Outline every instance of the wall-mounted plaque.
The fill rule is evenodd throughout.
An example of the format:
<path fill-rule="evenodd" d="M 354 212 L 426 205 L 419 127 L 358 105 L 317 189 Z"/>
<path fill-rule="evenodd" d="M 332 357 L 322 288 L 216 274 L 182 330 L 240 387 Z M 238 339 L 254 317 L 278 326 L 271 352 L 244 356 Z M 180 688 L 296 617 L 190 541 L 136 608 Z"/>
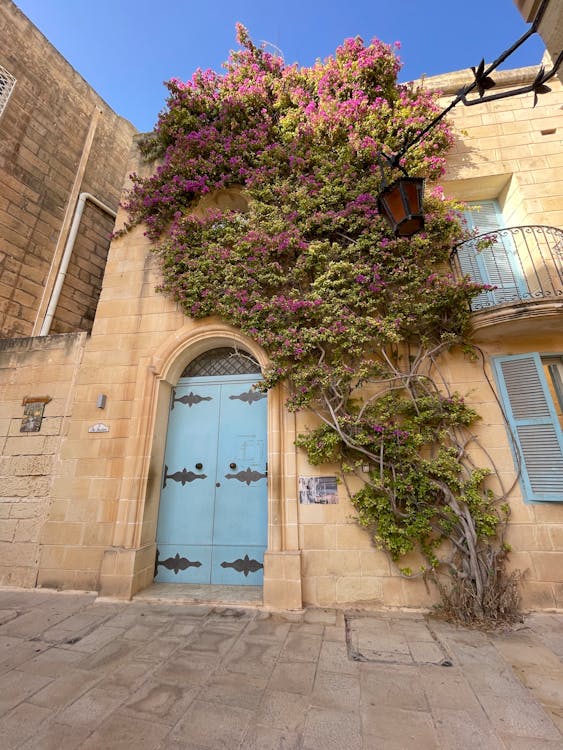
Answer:
<path fill-rule="evenodd" d="M 109 432 L 109 426 L 103 423 L 98 423 L 89 427 L 88 432 L 91 433 L 105 433 Z"/>
<path fill-rule="evenodd" d="M 41 428 L 45 405 L 52 400 L 49 396 L 30 396 L 23 399 L 22 404 L 24 407 L 24 416 L 20 428 L 20 432 L 39 432 Z"/>
<path fill-rule="evenodd" d="M 337 481 L 335 476 L 322 476 L 310 477 L 300 476 L 298 482 L 299 500 L 300 504 L 338 504 Z"/>

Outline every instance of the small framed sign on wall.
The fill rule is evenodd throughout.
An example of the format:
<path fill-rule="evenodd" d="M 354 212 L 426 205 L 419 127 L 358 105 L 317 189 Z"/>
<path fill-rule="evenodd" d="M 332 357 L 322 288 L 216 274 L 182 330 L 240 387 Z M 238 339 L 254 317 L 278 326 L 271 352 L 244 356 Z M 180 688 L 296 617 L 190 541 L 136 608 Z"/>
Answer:
<path fill-rule="evenodd" d="M 20 432 L 39 432 L 41 428 L 45 405 L 52 400 L 49 396 L 30 396 L 23 399 L 22 404 L 24 407 L 24 414 L 20 428 Z"/>

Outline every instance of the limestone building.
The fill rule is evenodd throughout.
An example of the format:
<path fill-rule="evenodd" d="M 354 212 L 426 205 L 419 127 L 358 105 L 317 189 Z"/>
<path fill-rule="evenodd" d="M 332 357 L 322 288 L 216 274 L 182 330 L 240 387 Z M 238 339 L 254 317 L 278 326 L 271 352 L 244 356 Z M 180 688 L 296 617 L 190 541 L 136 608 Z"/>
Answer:
<path fill-rule="evenodd" d="M 10 0 L 5 0 L 0 6 L 0 181 L 1 189 L 0 220 L 2 244 L 0 251 L 0 333 L 4 338 L 33 336 L 91 330 L 131 142 L 135 128 L 113 111 L 63 58 Z M 65 269 L 62 262 L 67 252 L 70 256 Z M 72 225 L 79 212 L 78 221 L 71 235 Z"/>
<path fill-rule="evenodd" d="M 293 442 L 308 417 L 287 413 L 281 388 L 258 400 L 249 386 L 268 358 L 254 342 L 218 319 L 188 320 L 169 299 L 155 292 L 160 273 L 141 226 L 111 242 L 93 324 L 65 322 L 62 302 L 57 306 L 49 336 L 38 337 L 47 303 L 51 263 L 64 242 L 56 239 L 42 269 L 34 299 L 19 328 L 6 328 L 0 347 L 2 454 L 0 513 L 0 584 L 100 590 L 102 594 L 129 598 L 156 581 L 231 585 L 259 583 L 265 605 L 294 609 L 306 604 L 329 606 L 361 603 L 429 607 L 434 597 L 421 582 L 405 580 L 357 524 L 346 494 L 329 480 L 335 467 L 311 468 Z M 478 255 L 470 243 L 457 249 L 451 269 L 497 287 L 476 299 L 473 308 L 474 337 L 484 356 L 481 364 L 453 355 L 443 365 L 449 381 L 485 417 L 477 428 L 510 490 L 512 565 L 526 572 L 523 587 L 524 605 L 538 608 L 563 607 L 563 442 L 562 438 L 563 272 L 562 88 L 557 80 L 532 110 L 530 94 L 467 109 L 459 107 L 452 114 L 458 136 L 443 184 L 445 194 L 483 206 L 471 219 L 482 232 L 498 231 L 498 242 L 485 254 Z M 115 208 L 123 173 L 149 171 L 153 165 L 142 163 L 134 142 L 129 163 L 110 186 L 107 168 L 89 157 L 84 171 L 104 174 L 109 184 L 82 183 L 73 193 L 89 192 Z M 221 491 L 230 482 L 253 490 L 241 499 L 256 520 L 249 538 L 241 537 L 234 521 L 221 528 Z M 209 471 L 209 449 L 196 427 L 203 420 L 212 425 L 224 471 L 221 475 Z M 427 81 L 444 92 L 444 105 L 468 78 L 464 71 Z M 126 151 L 132 128 L 104 110 L 98 128 L 110 117 L 119 153 Z M 526 68 L 498 75 L 496 85 L 512 87 L 532 81 L 537 70 Z M 44 412 L 38 432 L 21 432 L 25 399 Z M 208 529 L 209 544 L 174 546 L 177 529 L 188 536 L 197 524 Z M 62 71 L 94 106 L 102 106 L 86 85 L 59 60 Z M 0 119 L 0 131 L 17 102 L 17 82 Z M 219 205 L 234 205 L 238 195 L 228 190 L 213 198 Z M 61 224 L 73 222 L 63 198 L 55 208 Z M 228 408 L 239 431 L 227 435 L 222 419 Z M 540 425 L 543 452 L 538 456 L 530 430 Z M 162 515 L 163 497 L 180 508 L 175 517 Z M 15 55 L 0 63 L 17 79 Z M 29 23 L 8 6 L 22 30 Z M 208 495 L 189 491 L 207 481 Z M 239 360 L 229 356 L 233 348 L 245 353 Z M 12 205 L 18 209 L 18 188 L 14 187 Z M 126 215 L 118 210 L 117 225 L 122 227 Z M 85 131 L 92 122 L 83 114 Z"/>
<path fill-rule="evenodd" d="M 0 462 L 0 556 L 3 581 L 28 586 L 36 584 L 39 534 L 48 513 L 51 480 L 71 404 L 69 398 L 72 369 L 78 364 L 82 345 L 93 324 L 109 246 L 135 127 L 115 114 L 10 0 L 2 0 L 0 9 L 0 366 L 2 370 L 0 430 L 2 451 Z M 50 397 L 41 434 L 20 433 L 15 414 L 23 412 L 22 402 L 27 396 Z"/>

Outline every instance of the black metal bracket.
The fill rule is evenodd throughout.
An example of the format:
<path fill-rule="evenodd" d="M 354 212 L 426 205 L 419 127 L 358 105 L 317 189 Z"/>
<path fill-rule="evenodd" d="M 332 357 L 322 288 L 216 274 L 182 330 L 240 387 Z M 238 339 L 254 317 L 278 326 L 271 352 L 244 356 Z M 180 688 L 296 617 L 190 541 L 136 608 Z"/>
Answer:
<path fill-rule="evenodd" d="M 478 104 L 501 99 L 534 91 L 534 98 L 533 107 L 537 104 L 538 95 L 552 91 L 545 83 L 556 74 L 563 61 L 563 52 L 560 52 L 552 68 L 548 71 L 541 65 L 533 83 L 527 86 L 485 96 L 485 93 L 496 85 L 490 74 L 531 36 L 538 31 L 539 26 L 548 4 L 549 0 L 543 0 L 530 28 L 512 45 L 500 55 L 486 68 L 483 58 L 477 67 L 472 67 L 474 81 L 461 89 L 456 96 L 445 109 L 429 122 L 427 126 L 411 140 L 406 142 L 397 153 L 391 156 L 383 155 L 387 162 L 394 167 L 399 166 L 399 161 L 411 147 L 420 142 L 429 131 L 433 128 L 456 106 L 461 102 L 466 106 L 472 106 Z M 468 95 L 477 89 L 479 95 L 476 99 L 468 100 Z"/>
<path fill-rule="evenodd" d="M 467 89 L 462 89 L 458 95 L 465 106 L 471 106 L 478 104 L 510 97 L 527 93 L 534 92 L 534 97 L 533 108 L 537 105 L 538 95 L 550 92 L 551 88 L 545 85 L 547 81 L 555 75 L 563 60 L 563 52 L 561 52 L 552 68 L 546 72 L 544 67 L 540 66 L 537 76 L 530 85 L 485 96 L 484 91 L 494 87 L 495 83 L 491 77 L 482 69 L 484 62 L 482 61 L 478 69 L 472 68 L 479 91 L 479 97 L 472 100 L 467 99 Z"/>

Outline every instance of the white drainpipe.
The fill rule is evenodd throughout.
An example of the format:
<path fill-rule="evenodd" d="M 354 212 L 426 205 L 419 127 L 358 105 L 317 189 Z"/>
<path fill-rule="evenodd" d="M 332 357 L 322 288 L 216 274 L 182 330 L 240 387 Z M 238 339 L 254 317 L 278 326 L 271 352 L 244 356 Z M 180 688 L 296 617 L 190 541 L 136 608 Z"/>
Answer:
<path fill-rule="evenodd" d="M 40 331 L 39 335 L 44 336 L 48 335 L 50 330 L 55 311 L 58 304 L 62 289 L 72 254 L 85 204 L 87 199 L 103 211 L 115 219 L 117 215 L 115 211 L 91 194 L 83 191 L 79 196 L 76 206 L 71 226 L 61 261 L 58 273 Z"/>

